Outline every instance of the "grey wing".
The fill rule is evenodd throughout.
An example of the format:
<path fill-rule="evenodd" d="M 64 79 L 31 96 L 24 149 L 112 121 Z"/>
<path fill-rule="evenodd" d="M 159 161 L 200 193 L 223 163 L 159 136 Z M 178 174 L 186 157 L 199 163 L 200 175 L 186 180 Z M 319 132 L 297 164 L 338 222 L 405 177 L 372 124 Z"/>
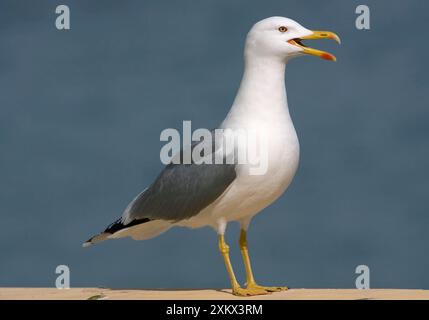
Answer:
<path fill-rule="evenodd" d="M 145 218 L 153 220 L 158 219 L 176 221 L 187 219 L 197 214 L 203 209 L 216 200 L 226 189 L 236 177 L 235 169 L 235 165 L 227 165 L 191 164 L 187 165 L 173 164 L 167 166 L 161 173 L 152 185 L 137 197 L 130 205 L 124 218 L 129 221 L 138 220 Z"/>
<path fill-rule="evenodd" d="M 196 215 L 213 202 L 226 190 L 236 177 L 235 164 L 196 164 L 192 162 L 189 164 L 171 164 L 167 165 L 150 187 L 141 193 L 127 208 L 123 216 L 123 220 L 125 224 L 138 220 L 145 219 L 155 220 L 156 219 L 167 220 L 175 222 L 189 218 Z M 213 141 L 211 153 L 213 155 L 216 148 Z M 191 148 L 193 149 L 196 144 L 194 143 Z M 211 157 L 214 163 L 214 156 Z"/>
<path fill-rule="evenodd" d="M 223 158 L 223 164 L 215 164 L 216 152 L 220 150 L 216 145 L 213 132 L 212 133 L 212 143 L 200 156 L 204 158 L 211 157 L 213 164 L 197 164 L 193 162 L 189 164 L 168 164 L 153 183 L 130 203 L 121 217 L 110 225 L 101 233 L 94 236 L 85 242 L 84 247 L 109 239 L 129 235 L 136 239 L 143 239 L 152 237 L 168 229 L 172 223 L 195 216 L 221 196 L 236 177 L 235 164 L 231 164 Z M 202 140 L 190 146 L 191 152 Z M 177 156 L 183 159 L 183 149 Z M 132 230 L 136 231 L 133 235 Z"/>

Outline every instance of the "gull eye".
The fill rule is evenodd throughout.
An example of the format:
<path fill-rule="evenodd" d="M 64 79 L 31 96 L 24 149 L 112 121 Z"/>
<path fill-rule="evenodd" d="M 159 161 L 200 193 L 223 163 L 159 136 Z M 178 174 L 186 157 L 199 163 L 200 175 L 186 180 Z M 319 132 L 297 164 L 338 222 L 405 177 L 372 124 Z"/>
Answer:
<path fill-rule="evenodd" d="M 287 31 L 288 29 L 284 26 L 280 26 L 278 29 L 279 31 L 283 33 Z"/>

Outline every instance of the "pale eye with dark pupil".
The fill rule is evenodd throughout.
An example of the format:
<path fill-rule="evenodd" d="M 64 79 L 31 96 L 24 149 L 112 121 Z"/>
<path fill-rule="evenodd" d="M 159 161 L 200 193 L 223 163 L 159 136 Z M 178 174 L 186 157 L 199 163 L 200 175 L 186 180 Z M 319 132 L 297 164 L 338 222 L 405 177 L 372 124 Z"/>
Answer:
<path fill-rule="evenodd" d="M 283 33 L 287 31 L 288 29 L 284 26 L 282 26 L 278 28 L 279 31 Z"/>

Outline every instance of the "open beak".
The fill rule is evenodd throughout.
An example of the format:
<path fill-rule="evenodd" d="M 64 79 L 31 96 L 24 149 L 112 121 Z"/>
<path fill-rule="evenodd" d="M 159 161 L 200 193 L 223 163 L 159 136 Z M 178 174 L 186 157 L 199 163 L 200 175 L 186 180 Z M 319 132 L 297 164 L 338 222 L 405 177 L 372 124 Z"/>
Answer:
<path fill-rule="evenodd" d="M 307 36 L 299 38 L 292 39 L 288 41 L 291 44 L 297 46 L 302 49 L 302 51 L 306 54 L 317 56 L 323 59 L 332 61 L 336 61 L 336 57 L 330 53 L 315 49 L 308 47 L 302 43 L 302 40 L 323 39 L 331 39 L 335 41 L 340 44 L 341 42 L 339 36 L 332 32 L 326 31 L 313 31 L 313 33 Z"/>

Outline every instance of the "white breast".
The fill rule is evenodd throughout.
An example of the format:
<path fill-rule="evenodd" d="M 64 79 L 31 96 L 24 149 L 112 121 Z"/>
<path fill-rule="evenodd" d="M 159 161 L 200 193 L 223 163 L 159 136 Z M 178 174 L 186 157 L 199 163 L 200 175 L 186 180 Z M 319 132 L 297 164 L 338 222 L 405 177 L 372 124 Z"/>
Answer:
<path fill-rule="evenodd" d="M 221 126 L 222 129 L 245 130 L 262 135 L 267 143 L 267 164 L 266 171 L 261 174 L 250 174 L 250 164 L 241 164 L 237 166 L 237 177 L 220 197 L 196 216 L 179 224 L 190 227 L 200 227 L 206 225 L 216 226 L 219 221 L 247 220 L 275 201 L 286 189 L 290 184 L 298 167 L 299 157 L 299 143 L 289 112 L 284 81 L 285 61 L 281 59 L 273 59 L 245 53 L 245 70 L 240 87 L 230 111 Z"/>
<path fill-rule="evenodd" d="M 268 123 L 265 119 L 258 121 L 249 121 L 254 127 L 249 129 L 258 130 L 266 136 L 267 148 L 267 162 L 266 171 L 261 171 L 260 174 L 251 174 L 249 164 L 237 166 L 237 178 L 216 206 L 220 210 L 214 210 L 213 214 L 216 218 L 221 216 L 227 220 L 239 220 L 256 214 L 269 205 L 282 195 L 292 181 L 297 169 L 299 161 L 299 142 L 292 122 L 286 109 L 283 114 L 276 114 Z"/>
<path fill-rule="evenodd" d="M 219 199 L 196 216 L 179 224 L 185 226 L 194 228 L 209 225 L 215 227 L 220 218 L 228 221 L 245 220 L 253 216 L 272 203 L 280 196 L 281 196 L 290 184 L 296 172 L 299 161 L 299 142 L 292 122 L 286 109 L 283 114 L 273 115 L 271 121 L 266 122 L 265 120 L 245 121 L 251 130 L 258 130 L 268 137 L 267 144 L 267 152 L 268 150 L 266 171 L 262 174 L 250 174 L 249 164 L 242 164 L 237 166 L 237 177 L 230 186 Z M 244 124 L 240 123 L 224 122 L 223 127 L 235 128 L 239 127 L 242 129 Z"/>

